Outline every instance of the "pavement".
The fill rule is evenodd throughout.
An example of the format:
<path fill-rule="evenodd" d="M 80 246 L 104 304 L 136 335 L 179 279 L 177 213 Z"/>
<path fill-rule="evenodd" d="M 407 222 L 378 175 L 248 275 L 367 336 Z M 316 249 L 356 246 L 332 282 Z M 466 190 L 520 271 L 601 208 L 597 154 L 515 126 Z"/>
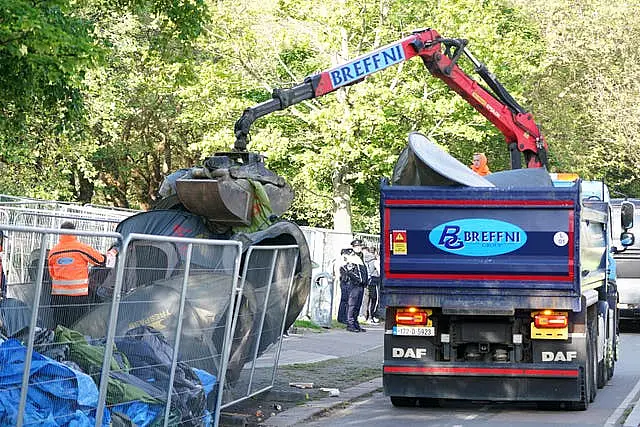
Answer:
<path fill-rule="evenodd" d="M 278 366 L 297 364 L 317 363 L 322 361 L 358 355 L 383 346 L 384 328 L 383 324 L 377 325 L 362 325 L 368 331 L 363 333 L 348 332 L 344 329 L 338 328 L 329 329 L 316 333 L 307 331 L 302 334 L 291 333 L 283 341 L 280 353 Z M 382 388 L 382 376 L 345 390 L 339 390 L 339 395 L 313 400 L 279 413 L 267 419 L 263 425 L 271 427 L 284 427 L 298 425 L 321 413 L 343 405 Z M 268 367 L 269 355 L 263 355 L 257 362 L 257 366 L 264 362 Z M 382 358 L 379 365 L 382 366 Z"/>
<path fill-rule="evenodd" d="M 625 402 L 619 407 L 624 408 L 630 405 L 634 405 L 631 411 L 624 421 L 623 427 L 636 427 L 640 426 L 640 403 L 638 400 L 638 395 L 640 392 L 640 381 L 627 397 L 628 400 L 633 401 L 633 403 L 629 402 Z"/>

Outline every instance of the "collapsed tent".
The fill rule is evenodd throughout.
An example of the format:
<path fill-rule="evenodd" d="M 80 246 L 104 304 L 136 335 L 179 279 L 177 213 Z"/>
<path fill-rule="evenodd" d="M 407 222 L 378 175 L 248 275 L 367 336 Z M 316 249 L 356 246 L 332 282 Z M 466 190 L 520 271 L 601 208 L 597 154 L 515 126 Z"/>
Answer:
<path fill-rule="evenodd" d="M 24 330 L 29 326 L 31 318 L 31 308 L 22 301 L 14 298 L 3 298 L 0 302 L 0 333 L 8 337 L 12 337 L 18 334 Z"/>
<path fill-rule="evenodd" d="M 258 356 L 279 339 L 282 332 L 282 314 L 289 302 L 284 328 L 291 326 L 304 306 L 309 293 L 311 270 L 310 254 L 304 235 L 298 226 L 288 221 L 277 221 L 265 230 L 252 233 L 218 234 L 210 232 L 203 217 L 179 210 L 158 210 L 137 214 L 122 221 L 116 230 L 125 238 L 133 233 L 154 235 L 241 241 L 243 255 L 251 245 L 298 245 L 299 256 L 295 266 L 290 265 L 293 260 L 282 256 L 278 258 L 265 316 L 262 334 L 258 343 Z M 128 247 L 126 273 L 123 279 L 122 304 L 126 309 L 120 310 L 116 332 L 119 336 L 134 326 L 153 325 L 163 332 L 172 345 L 175 341 L 175 334 L 186 252 L 184 246 L 173 243 L 134 239 Z M 224 342 L 224 326 L 231 309 L 229 302 L 216 298 L 216 289 L 227 289 L 233 274 L 234 253 L 219 246 L 193 245 L 192 265 L 197 265 L 210 272 L 201 274 L 192 273 L 188 280 L 188 301 L 185 306 L 180 354 L 180 360 L 193 360 L 191 365 L 219 375 L 215 355 L 221 354 Z M 266 297 L 267 277 L 252 275 L 246 281 L 242 299 L 233 303 L 239 307 L 239 316 L 233 339 L 227 377 L 230 383 L 237 379 L 244 364 L 252 359 L 264 301 Z M 104 337 L 107 331 L 113 287 L 115 283 L 115 269 L 91 268 L 90 294 L 95 305 L 92 311 L 73 325 L 74 329 L 92 337 Z M 243 258 L 242 263 L 249 262 L 248 271 L 267 271 L 271 266 L 271 257 L 255 252 L 249 261 Z M 33 300 L 33 285 L 17 285 L 8 287 L 30 307 Z M 292 268 L 296 268 L 289 300 L 287 300 L 289 282 L 282 276 Z M 46 310 L 42 310 L 40 326 L 55 328 L 47 319 Z M 32 263 L 37 265 L 39 251 L 34 251 Z M 26 320 L 26 311 L 16 311 Z M 49 304 L 42 295 L 41 306 Z M 219 270 L 221 273 L 211 274 L 210 270 Z"/>
<path fill-rule="evenodd" d="M 98 388 L 105 351 L 104 340 L 91 339 L 73 330 L 59 326 L 55 331 L 40 328 L 36 333 L 30 368 L 29 382 L 23 421 L 27 425 L 32 424 L 52 426 L 95 426 L 99 394 Z M 135 425 L 140 427 L 161 425 L 163 421 L 170 375 L 172 348 L 161 333 L 148 326 L 131 329 L 117 341 L 111 359 L 105 406 L 101 425 Z M 175 369 L 169 418 L 170 425 L 202 427 L 211 425 L 212 419 L 209 409 L 215 408 L 215 394 L 216 376 L 179 362 Z M 25 346 L 18 339 L 8 339 L 0 344 L 0 391 L 3 397 L 0 401 L 0 425 L 16 425 L 21 391 L 22 375 L 27 354 Z"/>
<path fill-rule="evenodd" d="M 255 153 L 218 153 L 205 161 L 204 166 L 181 170 L 169 176 L 161 189 L 162 199 L 155 210 L 134 215 L 123 220 L 115 230 L 126 239 L 116 244 L 121 251 L 125 240 L 133 234 L 239 241 L 242 249 L 240 271 L 247 271 L 242 296 L 236 300 L 231 300 L 230 285 L 238 278 L 234 269 L 237 252 L 228 245 L 191 245 L 187 297 L 184 309 L 178 359 L 219 376 L 221 355 L 225 342 L 225 324 L 236 311 L 238 315 L 232 338 L 227 380 L 232 383 L 239 378 L 243 366 L 255 356 L 259 356 L 280 339 L 283 331 L 291 326 L 304 306 L 310 291 L 312 266 L 310 252 L 303 234 L 297 224 L 276 218 L 288 209 L 293 199 L 293 192 L 285 180 L 264 167 L 263 157 Z M 170 240 L 130 239 L 126 254 L 120 253 L 118 262 L 126 261 L 120 297 L 120 308 L 115 334 L 119 338 L 130 329 L 141 326 L 152 326 L 162 332 L 170 346 L 174 346 L 188 246 Z M 117 269 L 91 268 L 89 294 L 93 309 L 73 325 L 74 330 L 93 337 L 105 337 L 107 332 Z M 248 251 L 253 246 L 278 246 L 295 245 L 298 249 L 298 258 L 281 254 L 273 259 L 274 251 Z M 30 307 L 33 302 L 33 287 L 14 288 L 15 296 Z M 45 271 L 40 306 L 48 306 L 50 281 Z M 54 328 L 45 309 L 38 326 Z M 24 316 L 11 322 L 10 329 L 14 330 L 24 324 Z M 41 255 L 38 249 L 32 256 L 31 266 L 37 266 Z"/>
<path fill-rule="evenodd" d="M 116 347 L 110 362 L 111 369 L 108 382 L 106 402 L 113 411 L 120 412 L 130 418 L 135 418 L 141 421 L 135 424 L 146 425 L 157 421 L 158 415 L 163 416 L 169 385 L 172 349 L 160 332 L 150 327 L 138 327 L 128 331 L 115 342 Z M 208 415 L 206 404 L 206 390 L 211 390 L 216 377 L 204 372 L 199 375 L 187 364 L 177 363 L 174 376 L 170 414 L 171 424 L 196 427 L 201 426 Z M 83 335 L 76 331 L 59 326 L 55 332 L 55 342 L 69 347 L 69 359 L 78 365 L 98 383 L 104 357 L 105 348 L 101 341 L 88 342 Z M 206 388 L 202 382 L 209 383 Z"/>
<path fill-rule="evenodd" d="M 227 380 L 232 382 L 237 379 L 244 364 L 253 357 L 264 301 L 268 297 L 261 338 L 257 343 L 259 356 L 280 338 L 283 328 L 291 326 L 304 306 L 309 292 L 311 273 L 310 253 L 304 235 L 297 225 L 287 221 L 279 221 L 262 231 L 221 236 L 210 232 L 201 217 L 187 212 L 175 210 L 158 210 L 137 214 L 121 222 L 116 230 L 125 238 L 132 233 L 214 239 L 236 240 L 241 242 L 243 255 L 251 245 L 297 245 L 300 251 L 296 265 L 292 265 L 293 259 L 282 256 L 277 258 L 269 296 L 265 292 L 270 278 L 250 273 L 269 271 L 272 263 L 271 256 L 261 255 L 260 251 L 254 252 L 250 260 L 243 256 L 241 269 L 247 261 L 249 274 L 241 300 L 232 302 L 216 297 L 230 287 L 233 272 L 234 252 L 222 246 L 194 245 L 191 264 L 201 267 L 206 272 L 190 274 L 187 287 L 188 299 L 185 305 L 179 359 L 199 368 L 219 375 L 216 356 L 222 353 L 224 342 L 224 325 L 236 304 L 239 314 L 232 344 Z M 121 303 L 126 309 L 120 310 L 115 335 L 121 335 L 132 327 L 151 324 L 163 332 L 169 343 L 174 344 L 181 289 L 184 278 L 185 248 L 174 243 L 135 239 L 128 248 Z M 74 329 L 95 337 L 106 336 L 110 309 L 109 304 L 100 304 L 74 325 Z M 91 287 L 97 303 L 110 300 L 115 280 L 115 270 L 110 270 L 100 281 L 93 280 Z M 295 270 L 289 301 L 289 284 L 286 273 Z M 283 326 L 282 319 L 288 301 L 287 315 Z"/>
<path fill-rule="evenodd" d="M 550 176 L 545 168 L 532 168 L 516 169 L 494 172 L 485 176 L 481 176 L 475 173 L 468 167 L 453 157 L 423 134 L 413 131 L 409 136 L 407 145 L 400 155 L 394 167 L 392 178 L 393 185 L 438 186 L 502 187 L 527 187 L 554 186 Z"/>
<path fill-rule="evenodd" d="M 219 353 L 214 346 L 211 335 L 205 335 L 207 325 L 213 328 L 229 308 L 226 303 L 216 297 L 212 291 L 218 282 L 222 285 L 229 283 L 229 278 L 221 276 L 216 278 L 209 275 L 188 277 L 188 300 L 185 304 L 183 318 L 179 360 L 191 361 L 191 365 L 214 373 L 219 372 L 213 354 Z M 170 343 L 174 343 L 180 302 L 180 290 L 183 280 L 182 276 L 172 279 L 160 280 L 132 291 L 121 298 L 121 305 L 126 308 L 120 310 L 115 332 L 115 336 L 123 336 L 129 329 L 139 326 L 150 325 L 164 334 Z M 106 335 L 109 320 L 110 304 L 101 304 L 74 325 L 75 329 L 87 335 L 99 337 Z"/>

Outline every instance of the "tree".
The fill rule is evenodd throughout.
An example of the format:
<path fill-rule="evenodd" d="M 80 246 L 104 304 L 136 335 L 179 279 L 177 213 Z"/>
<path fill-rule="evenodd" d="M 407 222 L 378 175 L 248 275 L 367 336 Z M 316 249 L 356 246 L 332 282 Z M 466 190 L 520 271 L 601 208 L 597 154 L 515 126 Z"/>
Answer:
<path fill-rule="evenodd" d="M 208 15 L 203 1 L 92 0 L 70 9 L 68 0 L 54 0 L 37 3 L 7 0 L 0 7 L 0 133 L 0 182 L 9 193 L 146 208 L 154 205 L 162 178 L 176 169 L 196 165 L 214 152 L 230 150 L 234 143 L 233 125 L 245 108 L 270 98 L 272 89 L 289 87 L 318 72 L 408 35 L 411 29 L 431 25 L 444 36 L 469 39 L 468 48 L 485 64 L 524 107 L 533 112 L 550 145 L 552 171 L 577 171 L 585 178 L 604 178 L 618 190 L 636 194 L 640 151 L 634 137 L 638 132 L 638 61 L 634 52 L 640 25 L 633 20 L 638 6 L 584 0 L 576 2 L 442 0 L 428 6 L 407 0 L 344 0 L 322 4 L 306 0 L 267 0 L 260 2 L 208 1 Z M 252 128 L 249 150 L 267 154 L 267 166 L 287 179 L 298 194 L 287 216 L 301 224 L 376 232 L 378 227 L 378 188 L 380 178 L 389 176 L 410 131 L 421 131 L 465 163 L 476 150 L 486 152 L 493 170 L 508 169 L 508 153 L 499 132 L 467 103 L 426 71 L 418 58 L 376 74 L 362 82 L 258 120 Z M 459 65 L 473 77 L 473 67 L 463 57 Z M 609 37 L 594 37 L 594 29 L 607 27 Z"/>
<path fill-rule="evenodd" d="M 488 153 L 496 166 L 508 164 L 507 150 L 499 142 L 488 145 L 490 140 L 500 138 L 493 126 L 443 84 L 429 76 L 417 59 L 372 76 L 364 83 L 340 90 L 335 94 L 304 103 L 289 111 L 262 119 L 254 125 L 252 147 L 269 153 L 271 164 L 286 172 L 298 191 L 293 217 L 313 225 L 330 226 L 334 217 L 334 226 L 348 232 L 351 223 L 359 230 L 376 231 L 379 225 L 377 191 L 380 176 L 390 176 L 397 155 L 405 145 L 408 131 L 418 130 L 428 134 L 458 157 L 470 159 L 472 153 L 480 148 Z M 523 83 L 536 69 L 521 58 L 536 60 L 542 49 L 536 42 L 537 37 L 525 16 L 501 3 L 481 4 L 471 1 L 444 1 L 429 9 L 410 2 L 335 2 L 324 7 L 322 14 L 308 1 L 280 1 L 276 12 L 280 14 L 275 27 L 278 34 L 273 45 L 259 44 L 260 53 L 251 43 L 242 43 L 243 63 L 254 65 L 252 72 L 247 71 L 246 86 L 258 75 L 260 79 L 255 86 L 284 87 L 300 82 L 304 77 L 408 35 L 407 29 L 420 27 L 429 22 L 446 36 L 463 36 L 472 40 L 471 47 L 501 79 L 518 100 L 525 89 Z M 261 58 L 265 56 L 275 59 L 260 68 L 248 58 Z M 480 15 L 483 23 L 471 28 L 467 23 Z M 257 24 L 256 34 L 267 30 Z"/>
<path fill-rule="evenodd" d="M 91 201 L 97 174 L 91 163 L 91 157 L 96 150 L 86 130 L 86 74 L 102 64 L 109 52 L 108 39 L 100 36 L 101 24 L 109 21 L 111 14 L 120 15 L 127 10 L 134 10 L 140 16 L 147 17 L 147 25 L 156 35 L 152 38 L 155 44 L 151 49 L 168 51 L 174 46 L 180 46 L 198 35 L 207 13 L 202 0 L 170 2 L 163 0 L 127 0 L 108 2 L 94 1 L 80 4 L 66 0 L 47 0 L 39 2 L 28 2 L 20 0 L 6 0 L 0 7 L 0 159 L 12 173 L 0 178 L 7 192 L 37 196 L 46 193 L 57 198 Z M 20 182 L 15 182 L 14 176 L 21 176 Z"/>
<path fill-rule="evenodd" d="M 531 95 L 532 103 L 549 141 L 554 170 L 565 172 L 577 172 L 585 179 L 604 179 L 612 189 L 634 196 L 640 195 L 640 172 L 637 167 L 640 162 L 640 148 L 636 136 L 640 130 L 640 112 L 637 100 L 640 95 L 640 63 L 637 52 L 637 45 L 640 40 L 640 25 L 635 18 L 640 12 L 640 6 L 632 2 L 616 3 L 601 1 L 564 1 L 560 2 L 516 1 L 514 3 L 535 15 L 541 32 L 546 37 L 539 42 L 546 44 L 547 55 L 543 59 L 540 73 Z"/>

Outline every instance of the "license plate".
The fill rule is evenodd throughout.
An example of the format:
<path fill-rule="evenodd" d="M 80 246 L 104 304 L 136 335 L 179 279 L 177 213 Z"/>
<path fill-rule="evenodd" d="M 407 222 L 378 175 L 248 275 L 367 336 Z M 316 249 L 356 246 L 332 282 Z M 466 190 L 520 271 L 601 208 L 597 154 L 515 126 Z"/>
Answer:
<path fill-rule="evenodd" d="M 401 326 L 394 326 L 392 333 L 393 335 L 408 336 L 435 336 L 435 327 L 423 327 Z"/>

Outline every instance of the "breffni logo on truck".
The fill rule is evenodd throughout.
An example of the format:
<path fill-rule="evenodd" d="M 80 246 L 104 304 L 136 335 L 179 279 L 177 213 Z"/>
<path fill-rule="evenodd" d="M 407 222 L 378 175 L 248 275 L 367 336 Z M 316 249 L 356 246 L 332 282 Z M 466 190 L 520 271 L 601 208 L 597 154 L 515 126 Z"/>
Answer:
<path fill-rule="evenodd" d="M 429 242 L 441 251 L 467 256 L 489 256 L 510 253 L 522 247 L 527 241 L 527 233 L 516 225 L 506 222 L 492 219 L 478 218 L 466 218 L 441 224 L 432 229 L 429 235 Z"/>
<path fill-rule="evenodd" d="M 329 71 L 332 85 L 334 89 L 354 82 L 366 76 L 395 64 L 399 63 L 405 60 L 405 55 L 401 44 L 397 44 L 375 51 Z"/>

